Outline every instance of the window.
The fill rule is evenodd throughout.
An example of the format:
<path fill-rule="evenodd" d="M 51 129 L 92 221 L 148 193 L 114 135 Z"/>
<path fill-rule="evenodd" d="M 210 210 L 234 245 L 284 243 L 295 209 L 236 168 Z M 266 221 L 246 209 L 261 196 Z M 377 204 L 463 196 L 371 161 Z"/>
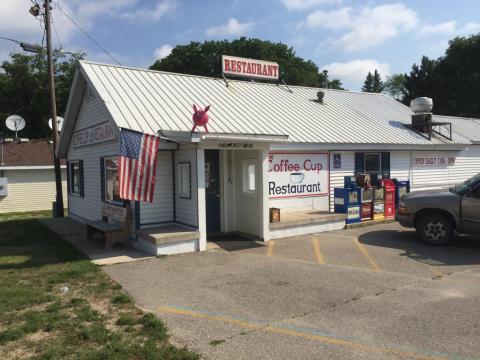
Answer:
<path fill-rule="evenodd" d="M 182 198 L 190 199 L 191 197 L 191 164 L 189 163 L 179 163 L 178 166 L 178 189 L 179 197 Z"/>
<path fill-rule="evenodd" d="M 365 153 L 364 156 L 364 169 L 365 173 L 372 174 L 370 173 L 377 174 L 381 174 L 381 154 L 379 153 Z"/>
<path fill-rule="evenodd" d="M 68 181 L 69 193 L 72 195 L 83 196 L 83 161 L 79 160 L 74 161 L 69 161 L 69 177 Z"/>
<path fill-rule="evenodd" d="M 104 186 L 105 202 L 121 202 L 119 191 L 118 168 L 118 157 L 112 157 L 110 158 L 104 158 Z"/>
<path fill-rule="evenodd" d="M 256 169 L 255 160 L 244 160 L 243 167 L 243 191 L 249 193 L 254 193 L 256 190 Z"/>

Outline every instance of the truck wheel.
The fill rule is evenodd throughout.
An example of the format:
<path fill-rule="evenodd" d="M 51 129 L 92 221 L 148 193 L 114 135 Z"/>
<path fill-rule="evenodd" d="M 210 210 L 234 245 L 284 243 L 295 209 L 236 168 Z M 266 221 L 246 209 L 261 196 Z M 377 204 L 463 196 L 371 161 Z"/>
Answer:
<path fill-rule="evenodd" d="M 440 246 L 445 244 L 450 241 L 453 237 L 454 233 L 454 229 L 453 225 L 449 219 L 443 215 L 439 214 L 434 214 L 430 215 L 426 215 L 421 217 L 417 223 L 416 229 L 418 234 L 424 242 L 430 245 Z"/>

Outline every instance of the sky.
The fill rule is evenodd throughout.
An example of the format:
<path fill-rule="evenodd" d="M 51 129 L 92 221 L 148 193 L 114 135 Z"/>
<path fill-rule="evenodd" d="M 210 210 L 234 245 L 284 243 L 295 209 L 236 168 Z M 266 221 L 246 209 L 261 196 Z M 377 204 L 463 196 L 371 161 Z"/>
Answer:
<path fill-rule="evenodd" d="M 390 74 L 409 72 L 413 63 L 418 63 L 423 55 L 435 58 L 443 55 L 451 38 L 480 32 L 480 0 L 406 0 L 402 1 L 360 0 L 210 0 L 206 1 L 182 0 L 53 0 L 54 46 L 69 51 L 82 51 L 87 54 L 86 59 L 109 63 L 114 61 L 84 35 L 63 13 L 67 14 L 84 30 L 124 66 L 147 67 L 157 59 L 168 55 L 174 46 L 195 41 L 233 39 L 243 36 L 284 43 L 293 47 L 297 55 L 315 62 L 320 70 L 328 69 L 330 78 L 339 78 L 347 89 L 359 90 L 368 72 L 377 69 L 385 80 Z M 40 22 L 28 13 L 32 0 L 0 0 L 0 35 L 27 42 L 41 43 L 43 31 Z M 0 40 L 0 60 L 5 60 L 12 51 L 22 51 L 16 43 Z"/>

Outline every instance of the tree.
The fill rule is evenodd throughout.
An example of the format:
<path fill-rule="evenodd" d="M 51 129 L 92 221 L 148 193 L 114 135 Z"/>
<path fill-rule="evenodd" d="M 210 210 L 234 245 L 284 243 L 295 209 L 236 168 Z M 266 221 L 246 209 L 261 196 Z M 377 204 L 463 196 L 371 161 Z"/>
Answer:
<path fill-rule="evenodd" d="M 434 97 L 436 91 L 435 87 L 438 79 L 438 60 L 430 59 L 423 55 L 420 65 L 413 64 L 412 69 L 409 74 L 404 74 L 405 80 L 405 94 L 403 101 L 407 106 L 413 98 L 423 96 Z"/>
<path fill-rule="evenodd" d="M 439 59 L 437 72 L 433 79 L 432 90 L 435 112 L 440 114 L 470 117 L 480 117 L 480 34 L 467 37 L 457 37 L 450 41 L 445 56 Z"/>
<path fill-rule="evenodd" d="M 408 105 L 411 100 L 420 96 L 432 97 L 434 104 L 434 112 L 438 114 L 471 117 L 480 117 L 480 34 L 467 37 L 457 37 L 451 40 L 444 56 L 437 59 L 430 59 L 423 56 L 420 65 L 414 64 L 410 73 L 405 75 L 405 95 L 403 102 Z"/>
<path fill-rule="evenodd" d="M 0 68 L 0 132 L 5 132 L 5 136 L 12 133 L 5 126 L 5 118 L 13 114 L 18 114 L 26 119 L 26 128 L 21 132 L 21 136 L 32 138 L 48 138 L 52 135 L 48 125 L 48 120 L 50 116 L 49 95 L 47 79 L 47 65 L 45 54 L 27 55 L 20 53 L 12 53 L 9 60 L 4 61 Z M 65 110 L 76 67 L 76 61 L 72 58 L 67 58 L 62 54 L 54 54 L 54 61 L 58 116 L 62 116 Z M 81 58 L 85 54 L 77 54 Z"/>
<path fill-rule="evenodd" d="M 154 64 L 149 69 L 214 77 L 221 75 L 221 54 L 250 58 L 279 62 L 280 68 L 280 76 L 287 84 L 309 86 L 319 86 L 318 71 L 318 67 L 310 60 L 306 61 L 295 54 L 293 48 L 281 43 L 275 43 L 268 41 L 263 41 L 258 39 L 241 37 L 243 38 L 231 41 L 226 40 L 220 41 L 205 41 L 204 43 L 192 42 L 187 45 L 177 45 L 168 56 L 160 60 L 156 60 Z"/>
<path fill-rule="evenodd" d="M 383 82 L 379 73 L 377 70 L 378 69 L 375 69 L 373 77 L 373 81 L 372 92 L 377 93 L 381 93 L 384 89 L 384 87 Z"/>
<path fill-rule="evenodd" d="M 368 73 L 364 82 L 364 84 L 362 87 L 362 91 L 365 92 L 373 92 L 373 84 L 374 80 L 373 76 L 371 72 L 368 72 Z"/>
<path fill-rule="evenodd" d="M 384 90 L 390 95 L 398 101 L 402 102 L 406 92 L 405 85 L 406 80 L 404 74 L 393 74 L 387 78 L 387 80 L 384 85 Z"/>
<path fill-rule="evenodd" d="M 381 77 L 376 68 L 373 75 L 371 72 L 368 72 L 366 78 L 362 87 L 362 91 L 365 92 L 381 93 L 383 91 L 384 87 Z"/>
<path fill-rule="evenodd" d="M 342 80 L 336 79 L 331 79 L 333 80 L 328 80 L 328 89 L 345 90 L 341 81 Z M 325 75 L 321 71 L 318 75 L 318 86 L 324 88 L 325 86 Z"/>

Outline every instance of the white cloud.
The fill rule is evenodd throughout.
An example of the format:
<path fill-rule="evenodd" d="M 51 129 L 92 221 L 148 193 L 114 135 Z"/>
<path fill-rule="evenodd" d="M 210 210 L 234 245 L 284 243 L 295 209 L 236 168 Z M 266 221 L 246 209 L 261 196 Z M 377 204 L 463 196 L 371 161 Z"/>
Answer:
<path fill-rule="evenodd" d="M 323 66 L 322 69 L 327 69 L 329 72 L 329 78 L 332 79 L 336 78 L 340 79 L 347 88 L 355 89 L 359 89 L 363 83 L 368 72 L 373 72 L 376 68 L 384 80 L 390 73 L 390 68 L 388 63 L 381 63 L 376 60 L 370 59 L 358 59 L 347 62 L 336 62 Z"/>
<path fill-rule="evenodd" d="M 154 6 L 151 8 L 142 7 L 139 0 L 61 0 L 60 5 L 61 9 L 67 13 L 78 24 L 87 31 L 91 30 L 98 19 L 103 17 L 122 18 L 144 21 L 156 21 L 175 10 L 177 0 L 157 0 Z M 30 1 L 8 0 L 2 0 L 2 11 L 0 11 L 0 33 L 5 36 L 29 42 L 41 42 L 43 31 L 38 20 L 33 17 L 28 11 L 31 5 Z M 68 45 L 71 40 L 78 31 L 68 18 L 60 10 L 56 1 L 53 4 L 52 17 L 61 41 L 63 45 Z M 56 36 L 54 36 L 54 43 L 57 42 Z"/>
<path fill-rule="evenodd" d="M 215 27 L 208 28 L 205 32 L 207 36 L 213 36 L 218 37 L 234 35 L 243 35 L 249 31 L 250 31 L 254 24 L 251 22 L 240 23 L 236 18 L 230 18 L 226 24 Z"/>
<path fill-rule="evenodd" d="M 155 48 L 154 55 L 155 60 L 159 59 L 159 60 L 164 58 L 166 57 L 172 52 L 173 48 L 171 45 L 167 44 L 166 44 L 156 49 Z"/>
<path fill-rule="evenodd" d="M 29 41 L 36 40 L 40 41 L 42 36 L 42 32 L 39 21 L 36 20 L 28 11 L 31 5 L 30 2 L 14 0 L 2 0 L 2 9 L 0 12 L 0 32 L 3 36 L 16 38 L 22 40 Z"/>
<path fill-rule="evenodd" d="M 446 22 L 434 25 L 425 25 L 419 28 L 419 35 L 426 36 L 424 35 L 437 34 L 450 34 L 454 32 L 456 28 L 456 21 L 450 21 Z"/>
<path fill-rule="evenodd" d="M 143 20 L 156 21 L 168 14 L 173 12 L 176 8 L 176 2 L 173 0 L 163 0 L 165 1 L 160 1 L 152 8 L 141 8 L 134 11 L 129 11 L 119 14 L 119 17 L 135 20 Z"/>
<path fill-rule="evenodd" d="M 425 25 L 420 28 L 419 33 L 420 36 L 428 36 L 441 35 L 445 36 L 462 35 L 467 35 L 479 32 L 480 30 L 480 23 L 474 22 L 469 22 L 462 26 L 458 26 L 456 21 L 446 21 L 448 22 L 441 23 L 434 25 Z"/>
<path fill-rule="evenodd" d="M 391 38 L 395 37 L 403 31 L 408 31 L 414 28 L 418 22 L 418 18 L 415 11 L 400 3 L 396 3 L 364 8 L 356 12 L 350 8 L 343 8 L 332 11 L 317 11 L 309 15 L 305 21 L 300 23 L 310 28 L 322 27 L 332 30 L 344 30 L 346 32 L 335 40 L 333 45 L 337 46 L 348 52 L 352 52 L 362 50 L 376 46 Z"/>
<path fill-rule="evenodd" d="M 341 3 L 342 0 L 282 0 L 283 5 L 288 9 L 293 10 L 302 10 L 310 8 L 327 4 L 336 4 Z"/>
<path fill-rule="evenodd" d="M 474 22 L 469 22 L 461 28 L 460 32 L 465 34 L 469 34 L 478 33 L 480 30 L 480 23 Z"/>
<path fill-rule="evenodd" d="M 305 25 L 310 28 L 323 27 L 328 29 L 337 30 L 347 28 L 353 21 L 351 8 L 341 8 L 341 9 L 334 11 L 327 12 L 322 10 L 316 11 L 310 14 L 305 21 Z"/>

